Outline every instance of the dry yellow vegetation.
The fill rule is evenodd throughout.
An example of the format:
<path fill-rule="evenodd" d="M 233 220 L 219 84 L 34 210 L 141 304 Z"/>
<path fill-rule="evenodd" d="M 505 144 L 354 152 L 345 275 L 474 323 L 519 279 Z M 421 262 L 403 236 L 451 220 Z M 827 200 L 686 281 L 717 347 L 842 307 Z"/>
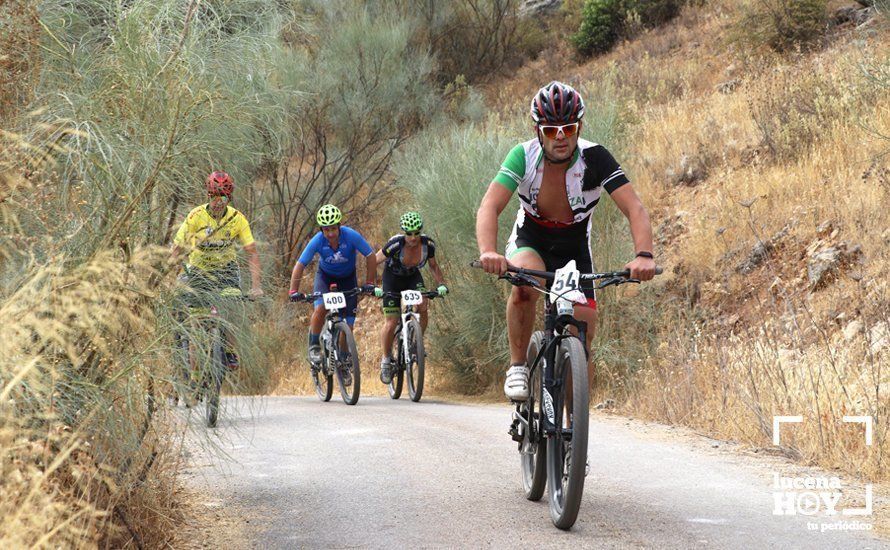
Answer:
<path fill-rule="evenodd" d="M 598 395 L 623 397 L 624 411 L 656 420 L 689 425 L 720 437 L 741 440 L 756 448 L 772 448 L 772 415 L 802 415 L 805 420 L 775 451 L 874 480 L 887 480 L 890 445 L 886 424 L 890 411 L 890 291 L 886 285 L 890 237 L 885 212 L 890 200 L 890 77 L 890 35 L 887 20 L 879 15 L 859 27 L 850 24 L 833 27 L 817 49 L 783 55 L 746 48 L 734 40 L 742 13 L 737 2 L 710 2 L 704 7 L 687 7 L 675 21 L 622 44 L 608 54 L 576 67 L 567 52 L 552 49 L 509 81 L 491 88 L 488 95 L 512 106 L 545 82 L 559 77 L 587 88 L 610 85 L 623 105 L 622 161 L 650 210 L 656 232 L 657 256 L 667 273 L 655 283 L 660 317 L 668 322 L 658 329 L 658 348 L 630 379 L 596 388 Z M 866 447 L 862 426 L 841 422 L 844 415 L 866 415 L 874 417 L 874 444 Z M 600 380 L 614 381 L 609 364 L 602 364 Z M 853 2 L 831 2 L 833 10 Z"/>

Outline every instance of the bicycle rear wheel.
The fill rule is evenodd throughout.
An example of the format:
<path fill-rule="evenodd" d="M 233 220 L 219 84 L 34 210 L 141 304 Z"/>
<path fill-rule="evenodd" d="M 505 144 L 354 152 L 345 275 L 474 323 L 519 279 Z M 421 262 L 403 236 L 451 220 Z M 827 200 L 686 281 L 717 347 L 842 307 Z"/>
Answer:
<path fill-rule="evenodd" d="M 409 350 L 410 354 L 406 361 L 407 369 L 407 379 L 410 398 L 414 402 L 419 402 L 423 393 L 425 370 L 425 354 L 422 331 L 420 324 L 417 319 L 411 319 L 406 328 L 408 330 Z"/>
<path fill-rule="evenodd" d="M 576 337 L 569 337 L 561 341 L 557 350 L 554 375 L 556 379 L 564 382 L 558 386 L 560 394 L 552 396 L 554 410 L 562 419 L 556 433 L 547 439 L 547 472 L 551 518 L 555 526 L 565 530 L 570 529 L 576 521 L 582 498 L 586 471 L 589 413 L 589 395 L 586 358 L 581 341 Z M 570 377 L 572 384 L 572 411 L 563 410 L 567 400 L 566 391 Z"/>
<path fill-rule="evenodd" d="M 205 401 L 207 426 L 213 428 L 217 426 L 218 415 L 219 411 L 221 389 L 225 366 L 223 345 L 217 328 L 214 332 L 214 339 L 211 352 L 211 361 L 205 376 L 206 390 Z"/>
<path fill-rule="evenodd" d="M 391 399 L 399 399 L 401 395 L 403 388 L 405 370 L 404 365 L 404 358 L 403 347 L 401 344 L 401 326 L 396 331 L 394 338 L 394 344 L 397 348 L 395 363 L 392 367 L 394 370 L 391 380 L 387 387 Z"/>
<path fill-rule="evenodd" d="M 359 400 L 361 378 L 359 366 L 359 359 L 355 341 L 351 329 L 345 321 L 340 321 L 336 325 L 332 335 L 337 350 L 336 355 L 336 372 L 338 383 L 343 401 L 349 405 L 355 405 Z"/>
<path fill-rule="evenodd" d="M 529 387 L 529 397 L 524 404 L 520 405 L 520 413 L 528 423 L 528 427 L 520 424 L 522 439 L 519 450 L 520 455 L 523 489 L 528 500 L 537 501 L 542 498 L 546 485 L 546 455 L 547 447 L 541 435 L 541 423 L 540 407 L 541 399 L 543 361 L 530 374 Z M 531 338 L 527 353 L 527 359 L 530 364 L 534 361 L 543 346 L 544 336 L 543 331 L 536 331 Z"/>

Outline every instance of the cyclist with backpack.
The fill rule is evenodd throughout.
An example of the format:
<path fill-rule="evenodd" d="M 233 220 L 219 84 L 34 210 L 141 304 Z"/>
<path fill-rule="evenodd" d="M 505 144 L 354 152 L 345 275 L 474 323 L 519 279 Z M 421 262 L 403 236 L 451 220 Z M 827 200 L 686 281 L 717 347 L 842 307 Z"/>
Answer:
<path fill-rule="evenodd" d="M 393 236 L 376 254 L 377 263 L 385 263 L 382 281 L 382 287 L 375 290 L 377 297 L 384 297 L 383 308 L 385 323 L 381 331 L 382 356 L 380 378 L 385 385 L 392 381 L 393 364 L 392 347 L 395 333 L 399 323 L 401 308 L 400 292 L 406 290 L 420 290 L 424 288 L 424 281 L 419 269 L 428 263 L 437 285 L 438 296 L 445 296 L 448 291 L 441 269 L 435 258 L 436 248 L 433 239 L 422 233 L 423 221 L 418 212 L 407 212 L 401 216 L 400 227 L 404 233 Z M 425 298 L 419 308 L 422 331 L 426 330 L 428 319 L 428 302 Z"/>

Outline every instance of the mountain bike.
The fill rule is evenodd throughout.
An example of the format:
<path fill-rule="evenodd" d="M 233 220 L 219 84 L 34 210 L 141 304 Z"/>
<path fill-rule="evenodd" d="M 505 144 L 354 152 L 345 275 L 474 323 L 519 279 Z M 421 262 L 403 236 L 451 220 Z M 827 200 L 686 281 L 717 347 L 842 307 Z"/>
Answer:
<path fill-rule="evenodd" d="M 182 390 L 184 402 L 189 406 L 194 402 L 205 402 L 205 419 L 208 427 L 213 428 L 217 426 L 222 385 L 229 368 L 225 360 L 226 339 L 219 310 L 216 305 L 198 307 L 192 306 L 187 308 L 189 317 L 197 320 L 203 332 L 207 334 L 207 348 L 200 349 L 197 342 L 192 342 L 185 331 L 174 331 L 175 348 L 178 353 L 178 363 L 180 367 L 180 376 L 184 383 Z M 253 301 L 250 297 L 229 292 L 227 288 L 218 295 L 221 299 Z M 199 365 L 198 356 L 207 353 L 207 362 Z"/>
<path fill-rule="evenodd" d="M 320 364 L 310 364 L 311 374 L 318 398 L 325 403 L 331 399 L 333 391 L 333 378 L 336 373 L 338 383 L 343 401 L 349 405 L 354 405 L 359 401 L 361 378 L 358 353 L 354 337 L 348 324 L 339 311 L 346 306 L 346 298 L 363 293 L 361 288 L 338 292 L 336 284 L 331 284 L 329 292 L 308 294 L 301 300 L 311 304 L 320 297 L 327 311 L 323 328 L 320 334 L 320 342 L 322 357 Z"/>
<path fill-rule="evenodd" d="M 589 284 L 600 281 L 596 288 L 601 289 L 608 286 L 641 282 L 631 278 L 628 270 L 599 273 L 580 274 L 572 261 L 564 267 L 553 272 L 510 267 L 505 275 L 498 277 L 516 286 L 529 286 L 545 295 L 544 314 L 544 330 L 533 332 L 528 349 L 529 373 L 529 398 L 523 402 L 516 403 L 509 432 L 513 440 L 518 443 L 523 489 L 528 500 L 539 501 L 547 486 L 551 519 L 556 527 L 566 530 L 573 526 L 579 513 L 587 467 L 588 426 L 589 422 L 589 398 L 587 366 L 589 354 L 586 344 L 587 323 L 574 318 L 574 303 L 586 301 L 581 290 L 581 280 Z M 549 289 L 536 278 L 552 282 Z M 577 336 L 571 332 L 571 326 L 577 330 Z M 476 260 L 472 267 L 482 267 Z"/>
<path fill-rule="evenodd" d="M 420 316 L 417 308 L 422 302 L 424 297 L 431 299 L 441 297 L 437 291 L 428 291 L 406 290 L 400 293 L 388 292 L 384 293 L 384 297 L 400 297 L 402 308 L 399 324 L 394 335 L 394 342 L 398 342 L 398 349 L 396 354 L 392 379 L 388 386 L 389 395 L 393 399 L 399 399 L 402 393 L 404 381 L 407 376 L 409 395 L 413 402 L 419 402 L 423 394 L 425 371 L 425 354 Z"/>

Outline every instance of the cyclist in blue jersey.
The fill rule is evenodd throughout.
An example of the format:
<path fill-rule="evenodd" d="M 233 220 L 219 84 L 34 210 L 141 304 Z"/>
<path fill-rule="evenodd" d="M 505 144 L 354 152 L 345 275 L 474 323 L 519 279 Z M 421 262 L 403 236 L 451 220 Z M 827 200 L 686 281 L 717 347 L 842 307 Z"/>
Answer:
<path fill-rule="evenodd" d="M 315 278 L 313 292 L 327 292 L 332 284 L 336 284 L 339 291 L 351 290 L 357 288 L 356 258 L 359 253 L 365 257 L 366 284 L 362 288 L 365 292 L 372 293 L 375 285 L 377 262 L 373 249 L 360 233 L 349 227 L 341 225 L 342 213 L 336 206 L 329 204 L 320 207 L 316 218 L 321 230 L 310 240 L 293 268 L 289 293 L 291 301 L 303 299 L 305 295 L 300 292 L 300 285 L 305 268 L 317 254 L 320 259 Z M 314 308 L 310 323 L 308 355 L 311 363 L 319 364 L 321 357 L 319 337 L 324 323 L 325 313 L 321 299 L 315 301 Z M 347 297 L 344 317 L 351 328 L 354 324 L 357 308 L 358 296 Z"/>

